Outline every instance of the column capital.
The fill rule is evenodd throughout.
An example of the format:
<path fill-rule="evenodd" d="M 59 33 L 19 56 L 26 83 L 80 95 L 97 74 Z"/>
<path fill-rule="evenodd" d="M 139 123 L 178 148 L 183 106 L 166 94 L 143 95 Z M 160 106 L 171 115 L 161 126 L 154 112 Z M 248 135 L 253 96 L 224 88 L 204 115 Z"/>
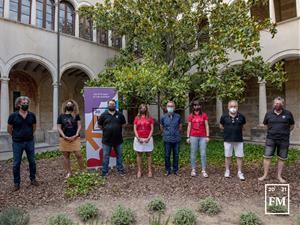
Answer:
<path fill-rule="evenodd" d="M 260 80 L 259 79 L 258 84 L 263 85 L 267 84 L 266 83 L 266 81 L 264 80 Z"/>
<path fill-rule="evenodd" d="M 3 82 L 7 82 L 11 79 L 8 77 L 0 77 L 0 81 Z"/>
<path fill-rule="evenodd" d="M 61 83 L 57 82 L 53 82 L 52 85 L 52 86 L 57 88 L 57 87 L 61 86 Z"/>
<path fill-rule="evenodd" d="M 261 84 L 265 84 L 266 83 L 265 79 L 263 79 L 259 77 L 258 78 L 258 83 Z"/>

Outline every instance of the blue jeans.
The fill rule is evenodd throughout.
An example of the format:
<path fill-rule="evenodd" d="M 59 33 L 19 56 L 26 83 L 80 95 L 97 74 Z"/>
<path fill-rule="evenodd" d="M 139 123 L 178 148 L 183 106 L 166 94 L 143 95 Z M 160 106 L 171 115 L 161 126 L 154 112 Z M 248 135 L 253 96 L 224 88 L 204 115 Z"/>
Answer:
<path fill-rule="evenodd" d="M 121 172 L 125 169 L 123 168 L 122 153 L 122 146 L 121 144 L 116 146 L 111 146 L 103 144 L 102 143 L 103 149 L 103 157 L 102 172 L 105 176 L 107 174 L 109 169 L 109 165 L 110 153 L 113 147 L 116 152 L 116 166 L 118 171 Z"/>
<path fill-rule="evenodd" d="M 171 161 L 170 163 L 171 151 L 173 154 L 173 171 L 175 174 L 178 170 L 179 166 L 178 167 L 179 161 L 179 148 L 180 142 L 173 142 L 175 143 L 169 142 L 164 142 L 165 158 L 165 170 L 170 173 L 171 171 Z"/>
<path fill-rule="evenodd" d="M 190 139 L 190 149 L 191 147 L 190 155 L 191 165 L 192 169 L 196 169 L 196 164 L 197 154 L 200 146 L 200 150 L 201 160 L 202 170 L 205 170 L 206 166 L 206 148 L 207 146 L 206 137 L 201 137 L 191 136 Z"/>
<path fill-rule="evenodd" d="M 15 185 L 20 185 L 21 180 L 20 175 L 20 167 L 22 159 L 23 151 L 25 150 L 29 164 L 30 178 L 31 181 L 34 181 L 36 178 L 36 166 L 35 159 L 34 142 L 32 139 L 31 141 L 17 142 L 13 141 L 12 145 L 13 151 L 13 173 L 14 181 Z"/>

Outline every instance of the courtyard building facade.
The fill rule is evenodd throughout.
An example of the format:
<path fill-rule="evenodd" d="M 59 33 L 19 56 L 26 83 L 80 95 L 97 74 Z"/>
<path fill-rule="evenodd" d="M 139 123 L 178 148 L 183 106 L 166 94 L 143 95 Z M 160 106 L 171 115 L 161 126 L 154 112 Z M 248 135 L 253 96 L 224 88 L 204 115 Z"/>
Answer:
<path fill-rule="evenodd" d="M 57 0 L 0 0 L 0 105 L 0 158 L 2 152 L 11 151 L 11 141 L 6 131 L 7 119 L 10 113 L 14 111 L 14 100 L 21 95 L 27 95 L 32 100 L 30 108 L 37 116 L 37 123 L 36 142 L 49 146 L 57 144 L 57 134 L 56 123 L 59 105 L 67 99 L 72 98 L 79 103 L 80 115 L 84 123 L 82 89 L 86 80 L 92 79 L 100 72 L 104 70 L 106 60 L 118 54 L 119 49 L 125 46 L 125 38 L 115 36 L 111 30 L 95 29 L 92 19 L 79 16 L 78 11 L 81 7 L 95 5 L 97 1 L 91 0 L 62 0 L 59 5 Z M 253 8 L 250 13 L 258 19 L 269 18 L 276 23 L 278 32 L 272 40 L 270 33 L 261 30 L 261 54 L 265 61 L 274 64 L 280 61 L 284 62 L 284 68 L 288 79 L 282 90 L 276 90 L 263 80 L 248 80 L 245 101 L 239 105 L 239 110 L 246 116 L 247 120 L 244 133 L 246 140 L 263 141 L 265 137 L 265 130 L 263 126 L 263 119 L 266 112 L 272 108 L 272 99 L 278 95 L 286 98 L 286 108 L 294 114 L 295 120 L 295 128 L 291 136 L 291 143 L 300 145 L 300 0 L 269 0 L 267 5 Z M 203 106 L 209 117 L 213 136 L 219 136 L 217 125 L 222 114 L 226 108 L 227 103 L 223 103 L 218 99 L 213 102 L 206 102 Z M 150 114 L 157 120 L 161 111 L 154 105 L 150 105 Z M 238 54 L 232 54 L 230 64 L 235 65 L 241 62 L 243 58 Z M 60 32 L 59 44 L 60 52 L 58 60 L 58 28 Z M 188 108 L 184 113 L 186 120 L 189 114 Z M 226 1 L 230 3 L 235 1 Z"/>

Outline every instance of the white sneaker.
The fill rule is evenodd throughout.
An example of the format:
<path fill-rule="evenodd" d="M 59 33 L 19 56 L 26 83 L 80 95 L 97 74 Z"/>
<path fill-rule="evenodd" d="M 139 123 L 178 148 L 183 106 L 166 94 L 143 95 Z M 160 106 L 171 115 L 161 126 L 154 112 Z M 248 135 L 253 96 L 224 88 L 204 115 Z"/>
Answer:
<path fill-rule="evenodd" d="M 238 172 L 238 174 L 237 175 L 240 180 L 243 181 L 245 180 L 244 174 L 242 172 Z"/>
<path fill-rule="evenodd" d="M 196 175 L 196 170 L 194 169 L 192 169 L 191 174 L 192 177 L 195 177 Z"/>
<path fill-rule="evenodd" d="M 230 176 L 230 170 L 225 170 L 225 175 L 224 173 L 225 178 L 229 178 Z"/>
<path fill-rule="evenodd" d="M 67 179 L 70 177 L 71 177 L 72 174 L 71 173 L 67 173 L 66 177 L 64 178 Z"/>
<path fill-rule="evenodd" d="M 202 173 L 203 177 L 208 178 L 208 173 L 207 175 L 206 171 L 202 171 Z"/>

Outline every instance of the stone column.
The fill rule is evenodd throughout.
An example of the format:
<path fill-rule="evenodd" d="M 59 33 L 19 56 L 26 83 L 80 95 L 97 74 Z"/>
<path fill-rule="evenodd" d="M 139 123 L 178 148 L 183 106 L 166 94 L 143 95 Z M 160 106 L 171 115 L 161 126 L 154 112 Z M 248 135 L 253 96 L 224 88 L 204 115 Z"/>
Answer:
<path fill-rule="evenodd" d="M 1 107 L 0 117 L 1 121 L 1 132 L 7 132 L 7 122 L 9 115 L 9 88 L 8 83 L 9 85 L 9 78 L 7 77 L 2 77 L 1 79 L 0 77 L 1 83 L 1 97 L 0 101 Z"/>
<path fill-rule="evenodd" d="M 9 0 L 5 0 L 7 1 L 4 1 L 4 16 L 3 14 L 4 18 L 9 19 L 9 11 L 10 9 Z"/>
<path fill-rule="evenodd" d="M 32 0 L 31 3 L 31 22 L 30 20 L 31 25 L 34 25 L 35 27 L 36 23 L 36 0 Z"/>
<path fill-rule="evenodd" d="M 125 49 L 126 47 L 126 39 L 124 34 L 122 37 L 122 49 Z"/>
<path fill-rule="evenodd" d="M 271 21 L 271 22 L 275 23 L 276 21 L 275 9 L 274 0 L 269 0 L 269 13 Z"/>
<path fill-rule="evenodd" d="M 219 121 L 223 113 L 223 105 L 222 101 L 218 98 L 216 100 L 216 124 L 219 124 Z"/>
<path fill-rule="evenodd" d="M 112 31 L 110 30 L 108 30 L 108 46 L 111 47 L 112 47 Z"/>
<path fill-rule="evenodd" d="M 263 123 L 264 117 L 267 111 L 267 104 L 266 87 L 266 82 L 263 80 L 259 79 L 258 84 L 259 82 L 259 126 L 263 126 Z"/>
<path fill-rule="evenodd" d="M 57 129 L 57 125 L 58 109 L 58 90 L 59 86 L 58 82 L 56 82 L 52 84 L 53 86 L 53 130 L 56 130 Z"/>
<path fill-rule="evenodd" d="M 296 7 L 297 13 L 297 17 L 300 17 L 300 1 L 298 0 L 296 0 Z"/>
<path fill-rule="evenodd" d="M 95 29 L 93 29 L 93 42 L 97 42 L 97 30 Z"/>
<path fill-rule="evenodd" d="M 75 16 L 75 37 L 79 37 L 79 15 L 78 11 L 76 11 Z"/>

